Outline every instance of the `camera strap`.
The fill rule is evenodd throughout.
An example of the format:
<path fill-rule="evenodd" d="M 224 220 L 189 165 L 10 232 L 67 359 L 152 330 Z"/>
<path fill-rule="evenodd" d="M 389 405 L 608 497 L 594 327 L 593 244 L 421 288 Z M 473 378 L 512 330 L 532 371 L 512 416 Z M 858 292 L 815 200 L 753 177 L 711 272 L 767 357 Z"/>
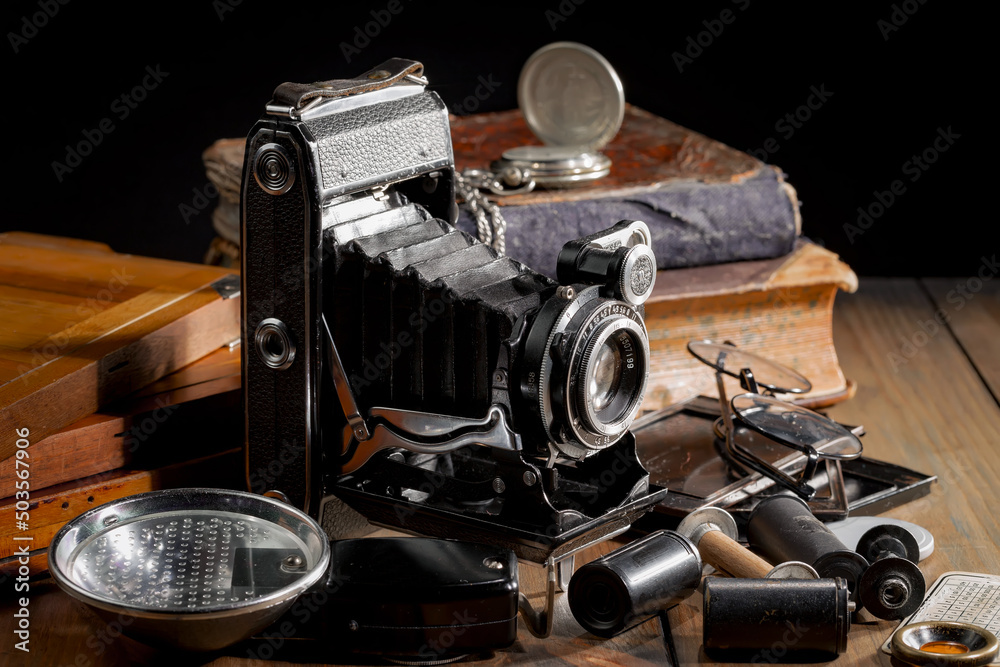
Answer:
<path fill-rule="evenodd" d="M 405 79 L 424 85 L 428 82 L 423 77 L 423 64 L 417 61 L 398 58 L 392 58 L 355 78 L 349 79 L 336 79 L 305 84 L 288 82 L 280 84 L 273 93 L 272 104 L 289 106 L 294 109 L 299 110 L 312 101 L 320 99 L 343 97 L 373 91 L 391 86 Z"/>

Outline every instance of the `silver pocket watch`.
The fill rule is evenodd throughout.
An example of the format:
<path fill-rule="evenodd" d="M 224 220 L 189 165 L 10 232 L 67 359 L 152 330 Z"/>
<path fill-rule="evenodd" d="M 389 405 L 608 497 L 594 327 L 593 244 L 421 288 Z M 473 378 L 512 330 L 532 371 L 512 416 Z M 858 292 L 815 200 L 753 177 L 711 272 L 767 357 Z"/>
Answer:
<path fill-rule="evenodd" d="M 506 224 L 496 204 L 488 200 L 484 191 L 497 196 L 528 193 L 536 187 L 551 189 L 571 188 L 598 180 L 610 173 L 611 159 L 600 151 L 619 131 L 624 117 L 624 95 L 622 83 L 609 62 L 596 51 L 582 44 L 564 41 L 550 44 L 536 51 L 526 62 L 520 73 L 517 90 L 519 107 L 529 128 L 542 144 L 515 147 L 506 151 L 490 165 L 490 170 L 467 170 L 458 175 L 458 192 L 476 221 L 479 239 L 503 254 Z"/>
<path fill-rule="evenodd" d="M 598 179 L 610 173 L 611 160 L 599 151 L 616 135 L 621 126 L 624 114 L 624 94 L 622 84 L 616 72 L 605 58 L 589 47 L 574 42 L 556 42 L 539 49 L 527 60 L 520 74 L 517 92 L 519 106 L 531 131 L 542 141 L 543 145 L 522 146 L 505 151 L 491 166 L 494 172 L 501 174 L 512 168 L 521 170 L 526 181 L 531 180 L 541 187 L 552 188 L 571 187 Z"/>

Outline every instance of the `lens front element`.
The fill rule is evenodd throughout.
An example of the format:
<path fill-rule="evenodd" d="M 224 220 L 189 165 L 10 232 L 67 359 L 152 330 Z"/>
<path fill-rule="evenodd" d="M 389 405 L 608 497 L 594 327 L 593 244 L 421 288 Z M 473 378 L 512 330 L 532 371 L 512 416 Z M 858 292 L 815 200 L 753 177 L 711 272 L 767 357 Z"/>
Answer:
<path fill-rule="evenodd" d="M 609 340 L 602 345 L 591 370 L 588 384 L 589 398 L 597 412 L 603 411 L 613 400 L 618 391 L 622 374 L 619 367 L 621 356 L 619 345 L 614 341 Z"/>
<path fill-rule="evenodd" d="M 645 331 L 635 320 L 618 312 L 611 302 L 598 310 L 596 326 L 582 328 L 578 339 L 579 365 L 570 370 L 569 386 L 577 385 L 576 414 L 571 417 L 574 430 L 583 443 L 598 449 L 615 441 L 627 430 L 642 400 L 646 382 Z"/>

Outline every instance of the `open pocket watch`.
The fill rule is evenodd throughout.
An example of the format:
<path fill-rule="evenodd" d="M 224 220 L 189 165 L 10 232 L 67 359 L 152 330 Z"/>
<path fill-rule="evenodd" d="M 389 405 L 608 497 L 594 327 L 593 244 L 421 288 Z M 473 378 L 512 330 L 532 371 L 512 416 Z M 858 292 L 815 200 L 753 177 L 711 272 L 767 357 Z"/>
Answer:
<path fill-rule="evenodd" d="M 542 144 L 515 147 L 506 151 L 490 165 L 490 170 L 466 170 L 458 175 L 458 192 L 475 219 L 480 240 L 503 254 L 506 224 L 496 204 L 487 200 L 487 194 L 502 196 L 531 192 L 535 187 L 554 189 L 574 187 L 592 182 L 610 174 L 611 159 L 600 151 L 617 133 L 623 121 L 625 104 L 622 83 L 609 62 L 596 51 L 582 44 L 564 41 L 550 44 L 536 51 L 524 64 L 518 82 L 518 104 L 529 128 Z"/>

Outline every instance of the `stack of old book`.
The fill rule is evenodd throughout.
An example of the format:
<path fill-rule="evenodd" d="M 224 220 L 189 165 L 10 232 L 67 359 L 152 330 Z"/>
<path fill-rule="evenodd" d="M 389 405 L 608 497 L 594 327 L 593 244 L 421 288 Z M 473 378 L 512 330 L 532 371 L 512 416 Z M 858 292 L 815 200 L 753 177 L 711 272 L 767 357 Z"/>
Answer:
<path fill-rule="evenodd" d="M 506 242 L 508 255 L 552 276 L 558 251 L 564 242 L 605 228 L 621 219 L 640 219 L 650 226 L 659 269 L 655 291 L 645 307 L 653 362 L 645 409 L 657 409 L 699 394 L 714 395 L 714 376 L 685 350 L 689 339 L 729 341 L 801 371 L 812 382 L 813 390 L 797 400 L 816 407 L 848 398 L 855 389 L 841 371 L 832 339 L 833 301 L 838 290 L 853 292 L 857 286 L 856 274 L 834 254 L 801 237 L 801 222 L 796 194 L 779 171 L 742 152 L 632 106 L 627 106 L 620 133 L 603 150 L 614 161 L 610 175 L 583 187 L 560 190 L 539 190 L 526 194 L 497 198 L 508 224 Z M 488 169 L 491 161 L 512 147 L 538 143 L 518 110 L 451 118 L 456 168 Z M 227 247 L 239 243 L 239 189 L 245 140 L 223 139 L 210 146 L 203 155 L 208 175 L 221 194 L 212 220 L 220 239 Z M 475 224 L 464 211 L 457 225 L 475 235 Z"/>
<path fill-rule="evenodd" d="M 47 546 L 66 521 L 107 501 L 148 490 L 194 485 L 237 488 L 244 485 L 239 347 L 239 277 L 230 271 L 214 267 L 117 254 L 103 244 L 16 232 L 0 234 L 0 454 L 0 511 L 10 519 L 0 524 L 0 576 L 17 571 L 23 548 L 28 548 L 31 575 L 47 570 Z"/>

